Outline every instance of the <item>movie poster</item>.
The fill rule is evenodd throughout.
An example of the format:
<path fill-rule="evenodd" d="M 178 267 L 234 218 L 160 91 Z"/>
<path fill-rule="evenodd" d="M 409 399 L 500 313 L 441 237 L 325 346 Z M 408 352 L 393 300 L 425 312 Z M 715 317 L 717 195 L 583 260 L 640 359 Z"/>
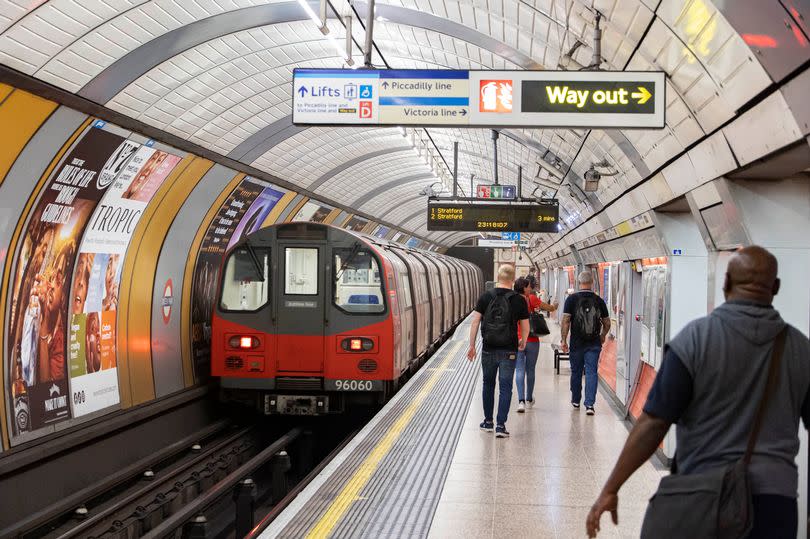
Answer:
<path fill-rule="evenodd" d="M 229 246 L 243 236 L 258 229 L 284 192 L 252 177 L 245 177 L 227 198 L 211 223 L 202 241 L 193 274 L 192 293 L 192 348 L 195 376 L 196 380 L 203 380 L 208 377 L 210 370 L 211 319 L 218 289 L 219 273 L 223 256 Z"/>
<path fill-rule="evenodd" d="M 332 212 L 333 208 L 320 205 L 312 201 L 308 201 L 299 210 L 292 219 L 291 221 L 306 221 L 319 223 L 323 222 L 328 215 Z"/>
<path fill-rule="evenodd" d="M 45 187 L 24 233 L 13 280 L 6 355 L 9 361 L 11 407 L 16 412 L 11 433 L 15 436 L 70 418 L 66 356 L 70 300 L 69 291 L 77 250 L 77 244 L 94 209 L 117 172 L 136 149 L 122 137 L 98 128 L 91 128 L 61 163 Z"/>
<path fill-rule="evenodd" d="M 123 260 L 135 229 L 148 203 L 167 177 L 180 161 L 180 157 L 130 142 L 138 149 L 119 171 L 91 217 L 81 244 L 72 286 L 68 357 L 73 416 L 78 417 L 118 404 L 120 400 L 118 384 L 116 339 L 118 296 Z"/>

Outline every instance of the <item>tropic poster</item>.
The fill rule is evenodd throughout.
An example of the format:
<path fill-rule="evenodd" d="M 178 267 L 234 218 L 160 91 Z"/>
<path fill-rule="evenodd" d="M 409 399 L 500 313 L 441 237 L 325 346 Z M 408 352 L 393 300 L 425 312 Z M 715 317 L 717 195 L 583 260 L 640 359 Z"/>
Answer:
<path fill-rule="evenodd" d="M 12 432 L 15 436 L 70 418 L 69 395 L 66 365 L 69 295 L 78 242 L 95 207 L 123 163 L 128 160 L 135 148 L 120 136 L 95 127 L 90 129 L 68 154 L 47 183 L 27 225 L 17 260 L 11 298 L 6 356 L 9 362 L 11 407 L 16 411 Z"/>
<path fill-rule="evenodd" d="M 116 339 L 118 295 L 123 260 L 135 229 L 148 203 L 181 158 L 147 146 L 140 146 L 115 178 L 91 217 L 81 244 L 71 294 L 72 302 L 68 357 L 73 416 L 78 417 L 118 404 L 120 397 L 118 385 Z"/>
<path fill-rule="evenodd" d="M 220 208 L 208 228 L 202 241 L 193 274 L 192 293 L 192 348 L 195 376 L 197 380 L 204 380 L 208 375 L 210 363 L 211 318 L 217 293 L 220 267 L 225 253 L 234 236 L 240 237 L 244 230 L 251 232 L 262 225 L 264 218 L 258 219 L 259 214 L 267 215 L 283 195 L 282 191 L 252 177 L 245 177 L 233 190 Z"/>

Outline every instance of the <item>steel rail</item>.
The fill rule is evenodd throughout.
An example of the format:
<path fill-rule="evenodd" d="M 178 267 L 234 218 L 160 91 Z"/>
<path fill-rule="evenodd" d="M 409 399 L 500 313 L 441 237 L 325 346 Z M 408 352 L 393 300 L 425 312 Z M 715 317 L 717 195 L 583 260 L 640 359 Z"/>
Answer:
<path fill-rule="evenodd" d="M 165 520 L 158 526 L 143 536 L 143 539 L 156 539 L 168 536 L 173 536 L 174 532 L 190 519 L 199 514 L 236 486 L 242 479 L 251 474 L 263 465 L 275 455 L 284 449 L 297 439 L 303 432 L 303 428 L 297 427 L 289 431 L 221 481 L 191 503 L 185 506 Z"/>
<path fill-rule="evenodd" d="M 91 516 L 76 526 L 58 536 L 58 539 L 66 539 L 79 536 L 84 532 L 100 524 L 105 520 L 119 512 L 125 507 L 176 479 L 180 475 L 210 458 L 218 452 L 232 445 L 251 431 L 252 427 L 246 427 L 237 430 L 224 438 L 216 441 L 202 452 L 176 466 L 170 467 L 165 470 L 157 472 L 155 479 L 149 483 L 145 483 L 124 495 L 122 499 L 118 500 L 113 504 L 94 513 L 92 509 L 90 510 Z M 178 447 L 189 447 L 187 443 Z"/>

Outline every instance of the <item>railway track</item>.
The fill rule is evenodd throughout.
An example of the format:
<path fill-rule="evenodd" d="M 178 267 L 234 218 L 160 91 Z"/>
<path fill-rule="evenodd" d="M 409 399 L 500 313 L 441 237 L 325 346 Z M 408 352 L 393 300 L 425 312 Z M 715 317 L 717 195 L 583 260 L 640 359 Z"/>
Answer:
<path fill-rule="evenodd" d="M 16 537 L 60 539 L 109 537 L 115 539 L 181 537 L 209 538 L 244 537 L 265 527 L 356 433 L 366 418 L 356 417 L 348 421 L 271 421 L 261 418 L 241 426 L 228 419 L 223 419 L 163 449 L 159 458 L 137 470 L 138 463 L 124 476 L 104 489 L 88 488 L 88 492 L 95 492 L 74 509 L 39 521 L 41 525 L 12 535 Z"/>

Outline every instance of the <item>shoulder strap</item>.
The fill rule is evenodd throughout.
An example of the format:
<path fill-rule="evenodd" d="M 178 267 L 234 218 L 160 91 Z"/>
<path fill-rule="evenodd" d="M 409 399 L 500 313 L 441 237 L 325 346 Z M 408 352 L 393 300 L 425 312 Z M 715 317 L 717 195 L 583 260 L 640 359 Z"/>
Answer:
<path fill-rule="evenodd" d="M 759 403 L 757 411 L 749 438 L 746 450 L 743 458 L 744 466 L 748 466 L 752 457 L 753 452 L 762 424 L 768 402 L 775 391 L 777 382 L 779 375 L 779 368 L 784 348 L 788 327 L 787 324 L 776 338 L 768 371 L 768 375 L 764 392 Z"/>

